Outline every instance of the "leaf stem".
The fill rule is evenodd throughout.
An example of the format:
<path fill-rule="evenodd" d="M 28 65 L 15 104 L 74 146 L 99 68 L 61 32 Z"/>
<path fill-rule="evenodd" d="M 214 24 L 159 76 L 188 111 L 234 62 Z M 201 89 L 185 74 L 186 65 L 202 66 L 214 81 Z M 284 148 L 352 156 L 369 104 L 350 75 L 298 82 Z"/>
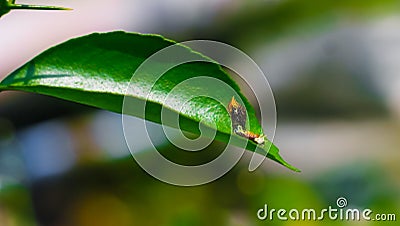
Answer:
<path fill-rule="evenodd" d="M 73 9 L 63 7 L 51 6 L 33 5 L 19 4 L 15 4 L 15 0 L 0 0 L 0 17 L 8 13 L 12 10 L 17 9 L 37 10 L 71 10 Z"/>
<path fill-rule="evenodd" d="M 73 9 L 67 8 L 54 6 L 50 6 L 34 5 L 15 4 L 14 4 L 9 4 L 8 8 L 12 10 L 15 9 L 20 9 L 37 10 L 71 10 Z"/>

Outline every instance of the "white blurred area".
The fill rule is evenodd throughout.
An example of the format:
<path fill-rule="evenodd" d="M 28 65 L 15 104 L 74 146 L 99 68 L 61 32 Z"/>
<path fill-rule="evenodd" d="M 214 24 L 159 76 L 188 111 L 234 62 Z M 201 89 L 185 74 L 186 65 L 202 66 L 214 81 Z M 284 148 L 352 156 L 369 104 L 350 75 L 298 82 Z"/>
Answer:
<path fill-rule="evenodd" d="M 254 58 L 267 75 L 272 87 L 277 90 L 298 82 L 304 79 L 301 75 L 301 73 L 317 66 L 321 59 L 336 60 L 345 66 L 352 67 L 356 70 L 361 70 L 363 66 L 367 71 L 364 76 L 354 75 L 355 79 L 360 81 L 364 80 L 373 79 L 372 88 L 376 89 L 383 98 L 395 118 L 400 121 L 400 17 L 392 16 L 363 23 L 348 24 L 344 23 L 343 25 L 319 34 L 313 34 L 305 36 L 287 37 L 257 50 L 253 54 Z M 331 55 L 337 54 L 336 58 Z"/>
<path fill-rule="evenodd" d="M 66 7 L 74 10 L 70 11 L 45 11 L 23 10 L 15 10 L 3 16 L 0 20 L 0 79 L 4 77 L 11 72 L 36 55 L 48 48 L 71 38 L 95 32 L 103 32 L 117 30 L 123 30 L 147 33 L 154 32 L 158 29 L 183 29 L 188 26 L 198 23 L 212 22 L 212 18 L 223 5 L 232 4 L 232 1 L 226 0 L 194 0 L 190 1 L 174 0 L 152 0 L 148 1 L 138 0 L 110 0 L 106 1 L 90 0 L 26 0 L 16 2 L 20 4 L 51 5 Z"/>
<path fill-rule="evenodd" d="M 61 1 L 17 1 L 17 3 L 44 5 L 53 5 L 66 7 L 74 9 L 71 11 L 44 11 L 16 10 L 5 15 L 0 20 L 0 28 L 1 34 L 0 41 L 1 45 L 0 60 L 0 78 L 14 70 L 25 62 L 46 49 L 56 44 L 64 41 L 72 37 L 77 36 L 96 31 L 103 31 L 127 28 L 125 20 L 129 14 L 128 10 L 125 11 L 123 5 L 124 0 L 100 1 L 91 0 L 79 1 L 59 0 Z"/>
<path fill-rule="evenodd" d="M 368 31 L 366 39 L 368 50 L 368 52 L 372 59 L 375 77 L 374 78 L 382 93 L 385 95 L 388 105 L 399 121 L 400 121 L 400 17 L 391 17 L 378 22 Z"/>
<path fill-rule="evenodd" d="M 278 104 L 278 121 L 275 142 L 280 148 L 285 159 L 303 170 L 302 176 L 313 177 L 336 166 L 358 162 L 379 164 L 396 171 L 400 170 L 398 163 L 400 156 L 399 152 L 400 118 L 400 16 L 391 16 L 362 23 L 344 23 L 340 26 L 322 33 L 284 38 L 256 50 L 251 54 L 266 74 L 275 92 L 304 81 L 305 75 L 310 69 L 315 68 L 323 61 L 333 61 L 343 67 L 347 67 L 354 71 L 353 80 L 361 82 L 368 80 L 371 89 L 376 91 L 376 98 L 381 99 L 389 112 L 389 116 L 368 119 L 352 119 L 308 120 L 283 121 L 279 119 L 279 101 Z M 264 166 L 270 171 L 272 170 L 278 173 L 286 173 L 265 162 Z M 336 92 L 343 92 L 342 86 L 336 87 Z M 331 100 L 327 98 L 327 103 Z"/>

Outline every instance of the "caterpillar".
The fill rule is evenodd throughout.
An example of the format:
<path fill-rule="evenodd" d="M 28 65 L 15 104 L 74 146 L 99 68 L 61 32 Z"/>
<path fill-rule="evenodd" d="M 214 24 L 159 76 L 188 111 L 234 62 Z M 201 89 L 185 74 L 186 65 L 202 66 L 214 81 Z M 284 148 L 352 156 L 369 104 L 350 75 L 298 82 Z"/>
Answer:
<path fill-rule="evenodd" d="M 232 98 L 228 105 L 228 111 L 230 115 L 231 119 L 233 132 L 238 135 L 246 138 L 253 141 L 260 145 L 261 145 L 265 143 L 265 136 L 262 134 L 256 134 L 250 131 L 246 130 L 246 122 L 247 120 L 246 111 L 244 107 L 238 103 L 234 97 L 232 97 Z"/>

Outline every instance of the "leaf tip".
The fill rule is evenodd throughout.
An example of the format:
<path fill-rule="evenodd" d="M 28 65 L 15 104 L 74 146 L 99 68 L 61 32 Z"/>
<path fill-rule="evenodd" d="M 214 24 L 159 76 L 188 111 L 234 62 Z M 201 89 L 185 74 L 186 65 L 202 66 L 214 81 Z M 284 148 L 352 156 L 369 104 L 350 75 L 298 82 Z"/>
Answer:
<path fill-rule="evenodd" d="M 299 173 L 303 172 L 301 170 L 293 166 L 292 166 L 288 168 L 295 172 Z"/>

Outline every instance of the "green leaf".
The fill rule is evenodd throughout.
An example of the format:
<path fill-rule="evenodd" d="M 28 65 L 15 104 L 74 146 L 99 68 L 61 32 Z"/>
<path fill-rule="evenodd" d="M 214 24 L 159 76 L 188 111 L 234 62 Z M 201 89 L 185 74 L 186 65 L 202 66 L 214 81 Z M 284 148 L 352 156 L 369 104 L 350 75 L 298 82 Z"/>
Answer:
<path fill-rule="evenodd" d="M 133 89 L 128 89 L 133 74 L 144 61 L 154 53 L 176 43 L 159 36 L 120 32 L 113 32 L 101 34 L 97 33 L 71 40 L 50 49 L 41 54 L 5 78 L 0 84 L 0 90 L 18 90 L 39 93 L 104 109 L 122 114 L 122 107 L 125 94 L 131 99 L 140 103 L 146 102 L 146 109 L 152 109 L 144 115 L 134 111 L 130 112 L 131 115 L 138 116 L 157 123 L 161 123 L 161 108 L 166 107 L 170 112 L 179 113 L 179 121 L 180 129 L 196 134 L 200 134 L 199 123 L 209 128 L 215 128 L 217 132 L 215 139 L 225 142 L 228 142 L 232 134 L 231 120 L 226 108 L 232 97 L 230 93 L 219 91 L 221 89 L 212 83 L 206 85 L 191 83 L 178 91 L 173 103 L 167 103 L 163 101 L 173 88 L 182 82 L 195 77 L 206 76 L 218 79 L 231 87 L 235 91 L 237 99 L 241 99 L 248 113 L 248 130 L 258 134 L 263 132 L 257 119 L 253 108 L 241 93 L 239 87 L 222 69 L 219 65 L 213 62 L 192 62 L 179 65 L 166 72 L 155 84 L 149 79 L 150 75 L 145 73 L 134 76 L 132 81 Z M 245 147 L 249 150 L 264 154 L 270 149 L 267 156 L 279 163 L 295 171 L 299 170 L 285 162 L 279 154 L 279 149 L 268 140 L 263 147 L 234 134 L 232 138 L 235 144 L 246 141 Z M 181 45 L 181 51 L 206 59 L 205 57 Z M 207 96 L 212 92 L 217 92 L 218 97 L 224 105 Z M 151 86 L 153 95 L 147 96 L 144 90 Z M 181 106 L 186 106 L 188 99 L 190 108 L 182 111 Z M 155 62 L 154 67 L 164 64 L 169 62 Z M 190 99 L 190 95 L 197 98 Z"/>

